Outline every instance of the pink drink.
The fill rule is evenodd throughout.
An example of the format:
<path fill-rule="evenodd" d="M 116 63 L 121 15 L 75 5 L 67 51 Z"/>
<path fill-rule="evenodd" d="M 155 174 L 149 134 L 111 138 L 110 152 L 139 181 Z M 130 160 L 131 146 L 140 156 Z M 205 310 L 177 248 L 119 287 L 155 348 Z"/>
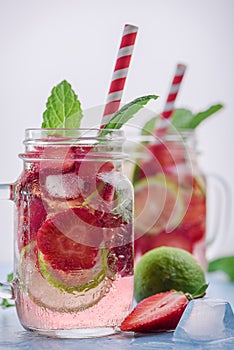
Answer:
<path fill-rule="evenodd" d="M 42 142 L 42 139 L 35 142 L 36 146 L 28 147 L 25 154 L 21 155 L 24 160 L 25 168 L 16 186 L 16 234 L 17 238 L 16 261 L 16 274 L 17 278 L 16 299 L 17 312 L 22 325 L 26 328 L 43 334 L 62 337 L 78 337 L 99 336 L 114 333 L 121 322 L 129 312 L 132 304 L 133 288 L 133 248 L 132 225 L 132 188 L 121 167 L 122 162 L 121 155 L 108 140 L 108 145 L 91 146 L 83 140 L 81 145 L 69 145 L 70 139 L 50 136 Z"/>
<path fill-rule="evenodd" d="M 143 144 L 141 157 L 138 161 L 138 166 L 135 170 L 133 177 L 135 193 L 135 234 L 136 238 L 135 245 L 135 257 L 137 262 L 141 255 L 154 248 L 161 246 L 169 246 L 181 248 L 187 250 L 195 256 L 204 268 L 206 267 L 205 250 L 206 216 L 206 188 L 205 177 L 198 167 L 196 161 L 196 157 L 193 136 L 190 132 L 182 136 L 178 135 L 168 135 L 163 143 L 151 143 Z"/>

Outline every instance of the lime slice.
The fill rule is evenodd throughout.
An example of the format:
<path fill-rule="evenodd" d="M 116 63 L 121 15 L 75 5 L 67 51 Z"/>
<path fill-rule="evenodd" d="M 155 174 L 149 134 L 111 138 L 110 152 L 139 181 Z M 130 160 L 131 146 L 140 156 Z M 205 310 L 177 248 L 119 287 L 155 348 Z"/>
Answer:
<path fill-rule="evenodd" d="M 93 268 L 84 270 L 71 271 L 65 272 L 61 270 L 53 269 L 49 263 L 45 261 L 44 256 L 40 251 L 38 251 L 39 267 L 41 273 L 44 278 L 52 285 L 62 291 L 73 294 L 77 292 L 87 291 L 96 287 L 104 280 L 108 273 L 108 267 L 107 262 L 108 250 L 100 250 L 98 255 L 96 258 L 97 262 Z"/>
<path fill-rule="evenodd" d="M 194 179 L 194 184 L 195 182 L 194 189 L 194 193 L 197 195 L 206 196 L 206 184 L 205 177 L 201 176 L 195 176 Z"/>
<path fill-rule="evenodd" d="M 182 196 L 178 186 L 171 181 L 168 177 L 161 173 L 158 175 L 146 178 L 136 182 L 134 187 L 135 193 L 135 227 L 138 232 L 143 234 L 145 233 L 156 234 L 164 230 L 171 232 L 176 227 L 177 227 L 184 215 L 184 206 Z"/>
<path fill-rule="evenodd" d="M 20 261 L 19 276 L 23 291 L 34 303 L 43 308 L 54 311 L 61 312 L 78 312 L 86 309 L 98 303 L 101 299 L 107 295 L 111 287 L 115 277 L 113 271 L 109 271 L 107 268 L 107 251 L 100 256 L 100 263 L 97 262 L 98 266 L 95 269 L 100 269 L 98 272 L 93 270 L 94 276 L 90 276 L 91 271 L 83 270 L 81 277 L 81 271 L 68 272 L 65 280 L 65 272 L 61 271 L 56 273 L 48 268 L 48 264 L 44 261 L 41 252 L 38 260 L 38 252 L 35 241 L 24 247 L 21 253 Z M 78 282 L 79 279 L 83 281 L 79 285 Z"/>

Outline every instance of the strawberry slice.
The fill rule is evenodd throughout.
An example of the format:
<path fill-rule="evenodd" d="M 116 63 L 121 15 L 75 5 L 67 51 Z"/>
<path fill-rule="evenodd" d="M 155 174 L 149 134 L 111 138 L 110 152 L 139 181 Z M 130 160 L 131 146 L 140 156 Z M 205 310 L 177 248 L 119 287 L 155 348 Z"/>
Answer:
<path fill-rule="evenodd" d="M 96 263 L 95 259 L 98 254 L 100 244 L 103 238 L 103 234 L 100 220 L 86 207 L 82 207 L 78 208 L 73 208 L 56 214 L 44 222 L 37 233 L 37 242 L 39 250 L 44 254 L 44 259 L 55 269 L 66 271 L 88 269 L 92 268 Z"/>
<path fill-rule="evenodd" d="M 109 182 L 108 181 L 108 177 L 110 172 L 114 169 L 114 164 L 111 162 L 109 161 L 104 163 L 99 167 L 98 172 L 96 179 L 96 184 L 99 194 L 103 199 L 105 201 L 109 203 L 113 200 L 114 196 L 115 189 L 113 185 Z"/>
<path fill-rule="evenodd" d="M 198 224 L 202 222 L 205 222 L 206 212 L 206 197 L 202 195 L 198 195 L 194 193 L 193 194 L 189 203 L 189 205 L 185 215 L 183 219 L 183 223 L 185 223 L 190 224 L 188 223 Z"/>
<path fill-rule="evenodd" d="M 125 319 L 120 326 L 121 331 L 130 331 L 146 333 L 161 331 L 174 330 L 176 327 L 189 301 L 186 296 L 182 292 L 172 291 L 163 292 L 149 297 L 141 301 L 129 315 Z"/>
<path fill-rule="evenodd" d="M 141 160 L 138 166 L 136 166 L 133 177 L 134 182 L 135 182 L 141 179 L 149 177 L 161 172 L 166 173 L 166 174 L 171 173 L 172 169 L 178 167 L 179 164 L 183 164 L 185 161 L 185 153 L 184 149 L 174 142 L 166 142 L 163 144 L 152 144 L 148 146 L 147 151 L 148 159 L 144 160 Z"/>
<path fill-rule="evenodd" d="M 56 146 L 48 146 L 44 148 L 40 149 L 41 157 L 42 158 L 46 159 L 40 162 L 40 170 L 44 172 L 46 173 L 44 174 L 66 173 L 70 171 L 74 168 L 75 164 L 75 163 L 74 159 L 75 155 L 72 148 L 67 146 L 66 147 Z"/>
<path fill-rule="evenodd" d="M 180 248 L 185 250 L 191 253 L 193 252 L 193 243 L 192 239 L 188 235 L 186 231 L 181 231 L 178 229 L 176 229 L 169 233 L 163 231 L 156 235 L 148 234 L 146 234 L 136 240 L 135 239 L 134 245 L 135 244 L 134 248 L 136 256 L 138 254 L 142 255 L 146 253 L 148 251 L 161 246 L 166 246 Z"/>
<path fill-rule="evenodd" d="M 47 213 L 44 202 L 41 197 L 41 189 L 39 183 L 39 175 L 37 172 L 29 171 L 25 170 L 20 177 L 18 182 L 17 193 L 17 216 L 18 224 L 17 222 L 18 230 L 18 247 L 20 251 L 25 246 L 35 239 L 38 230 L 42 224 L 46 217 Z"/>
<path fill-rule="evenodd" d="M 178 144 L 174 142 L 166 142 L 162 144 L 153 144 L 149 146 L 149 149 L 152 153 L 155 158 L 161 166 L 163 168 L 177 164 L 184 162 L 185 158 L 185 152 L 183 148 Z"/>
<path fill-rule="evenodd" d="M 40 227 L 45 219 L 47 214 L 43 201 L 39 198 L 32 198 L 25 208 L 22 201 L 21 206 L 18 210 L 18 247 L 20 251 L 24 247 L 34 240 L 35 240 L 37 232 Z"/>
<path fill-rule="evenodd" d="M 98 161 L 90 161 L 87 155 L 87 160 L 85 157 L 81 162 L 77 162 L 77 175 L 80 180 L 84 185 L 81 191 L 82 196 L 86 199 L 91 195 L 93 200 L 97 202 L 103 200 L 109 203 L 113 200 L 115 189 L 111 182 L 112 175 L 109 175 L 114 168 L 114 163 L 107 161 L 108 162 Z"/>
<path fill-rule="evenodd" d="M 72 147 L 51 146 L 43 147 L 39 146 L 35 147 L 35 151 L 27 152 L 27 154 L 21 154 L 21 156 L 31 160 L 31 165 L 34 167 L 35 171 L 39 172 L 44 175 L 51 174 L 66 173 L 70 171 L 74 168 L 75 164 L 75 154 Z"/>

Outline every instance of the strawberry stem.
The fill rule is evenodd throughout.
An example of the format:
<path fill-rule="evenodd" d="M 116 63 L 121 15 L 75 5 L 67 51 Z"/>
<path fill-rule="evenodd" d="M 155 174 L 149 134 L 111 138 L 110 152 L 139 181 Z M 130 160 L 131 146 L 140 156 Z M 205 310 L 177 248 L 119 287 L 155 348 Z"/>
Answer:
<path fill-rule="evenodd" d="M 205 296 L 207 288 L 208 288 L 208 284 L 204 284 L 196 290 L 193 294 L 187 293 L 185 293 L 185 297 L 186 296 L 188 300 L 190 300 L 203 297 L 204 296 Z"/>

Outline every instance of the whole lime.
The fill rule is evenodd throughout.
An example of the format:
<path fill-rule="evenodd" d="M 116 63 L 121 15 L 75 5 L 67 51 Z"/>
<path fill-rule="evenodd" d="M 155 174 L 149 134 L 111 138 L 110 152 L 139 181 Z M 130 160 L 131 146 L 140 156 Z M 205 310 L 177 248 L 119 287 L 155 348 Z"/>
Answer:
<path fill-rule="evenodd" d="M 134 280 L 134 292 L 136 301 L 138 302 L 145 298 L 155 294 L 173 289 L 191 294 L 198 290 L 201 286 L 205 284 L 205 275 L 203 270 L 194 257 L 188 252 L 180 248 L 166 247 L 160 247 L 152 250 L 143 255 L 136 266 Z"/>

